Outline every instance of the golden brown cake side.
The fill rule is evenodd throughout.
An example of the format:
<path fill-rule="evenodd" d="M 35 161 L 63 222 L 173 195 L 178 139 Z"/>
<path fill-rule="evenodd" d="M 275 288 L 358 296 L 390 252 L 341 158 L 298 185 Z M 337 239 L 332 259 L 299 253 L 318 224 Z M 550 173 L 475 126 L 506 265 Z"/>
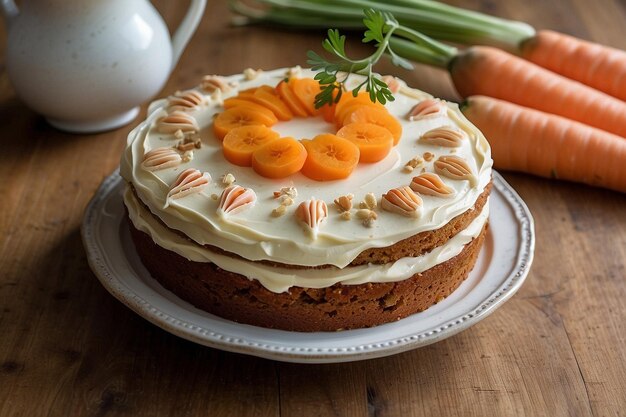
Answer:
<path fill-rule="evenodd" d="M 283 293 L 275 293 L 266 289 L 257 281 L 221 269 L 213 264 L 190 261 L 155 244 L 149 235 L 137 230 L 129 221 L 132 237 L 141 260 L 153 277 L 174 294 L 203 310 L 237 322 L 277 329 L 310 332 L 370 327 L 398 320 L 426 309 L 450 295 L 467 277 L 475 263 L 487 231 L 486 224 L 479 236 L 466 246 L 461 253 L 447 261 L 403 281 L 387 283 L 369 283 L 357 285 L 336 284 L 328 288 L 316 289 L 293 287 Z"/>

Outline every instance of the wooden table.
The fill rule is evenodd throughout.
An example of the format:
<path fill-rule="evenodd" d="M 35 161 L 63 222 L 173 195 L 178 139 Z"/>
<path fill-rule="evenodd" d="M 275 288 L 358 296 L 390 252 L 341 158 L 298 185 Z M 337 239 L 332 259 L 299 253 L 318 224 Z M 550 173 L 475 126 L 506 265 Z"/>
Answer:
<path fill-rule="evenodd" d="M 536 220 L 537 246 L 535 261 L 526 283 L 516 296 L 494 314 L 469 330 L 434 345 L 386 358 L 353 363 L 329 365 L 301 365 L 282 363 L 209 349 L 175 337 L 140 318 L 106 292 L 89 269 L 81 241 L 79 229 L 84 208 L 102 180 L 116 168 L 130 126 L 93 136 L 69 135 L 54 130 L 19 101 L 9 83 L 3 60 L 0 69 L 0 178 L 0 416 L 102 416 L 109 415 L 158 416 L 181 415 L 240 416 L 392 416 L 451 415 L 626 416 L 626 195 L 599 189 L 507 173 L 505 177 L 528 204 Z M 224 1 L 211 1 L 200 28 L 161 95 L 196 84 L 207 73 L 230 74 L 247 67 L 266 68 L 304 64 L 306 49 L 319 48 L 322 33 L 299 34 L 264 28 L 230 28 Z M 457 4 L 527 21 L 540 28 L 549 27 L 625 49 L 626 2 L 620 0 L 489 1 L 457 0 Z M 436 70 L 399 71 L 384 63 L 380 72 L 395 71 L 410 83 L 447 97 L 453 94 L 447 77 Z M 176 2 L 161 0 L 154 3 L 172 26 L 183 14 Z M 6 48 L 4 29 L 0 46 Z"/>

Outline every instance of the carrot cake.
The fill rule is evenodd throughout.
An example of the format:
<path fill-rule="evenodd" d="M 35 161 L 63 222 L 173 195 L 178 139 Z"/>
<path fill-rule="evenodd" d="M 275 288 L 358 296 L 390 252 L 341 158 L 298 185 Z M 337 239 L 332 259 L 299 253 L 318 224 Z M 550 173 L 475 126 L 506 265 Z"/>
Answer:
<path fill-rule="evenodd" d="M 492 159 L 489 146 L 483 135 L 463 117 L 456 106 L 409 87 L 403 81 L 389 76 L 382 77 L 396 98 L 384 104 L 370 102 L 368 94 L 346 94 L 334 105 L 316 109 L 312 102 L 319 89 L 311 71 L 298 68 L 246 72 L 229 77 L 205 76 L 200 86 L 151 103 L 147 119 L 131 132 L 121 162 L 121 173 L 127 184 L 124 198 L 132 237 L 139 256 L 149 273 L 166 288 L 198 308 L 227 319 L 253 325 L 295 331 L 330 331 L 369 327 L 391 322 L 424 310 L 451 294 L 473 269 L 488 227 Z M 363 79 L 353 74 L 346 87 L 356 87 Z"/>

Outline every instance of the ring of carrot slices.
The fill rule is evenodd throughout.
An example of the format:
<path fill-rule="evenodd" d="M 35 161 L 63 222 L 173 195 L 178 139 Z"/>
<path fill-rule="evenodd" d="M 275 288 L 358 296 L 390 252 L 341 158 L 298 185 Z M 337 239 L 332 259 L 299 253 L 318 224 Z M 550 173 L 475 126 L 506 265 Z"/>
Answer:
<path fill-rule="evenodd" d="M 283 178 L 298 172 L 314 180 L 321 181 L 344 179 L 350 175 L 358 163 L 373 163 L 384 159 L 400 139 L 402 128 L 396 118 L 391 115 L 383 105 L 371 102 L 367 93 L 360 93 L 356 96 L 344 94 L 339 102 L 316 110 L 314 103 L 315 97 L 320 91 L 319 83 L 311 78 L 296 78 L 280 81 L 276 87 L 266 85 L 241 91 L 237 96 L 224 100 L 224 111 L 215 116 L 212 128 L 218 139 L 222 140 L 224 158 L 235 165 L 252 167 L 259 175 L 269 178 Z M 288 121 L 296 117 L 307 117 L 320 116 L 327 122 L 336 126 L 336 132 L 319 135 L 312 139 L 281 138 L 271 127 L 279 121 Z"/>

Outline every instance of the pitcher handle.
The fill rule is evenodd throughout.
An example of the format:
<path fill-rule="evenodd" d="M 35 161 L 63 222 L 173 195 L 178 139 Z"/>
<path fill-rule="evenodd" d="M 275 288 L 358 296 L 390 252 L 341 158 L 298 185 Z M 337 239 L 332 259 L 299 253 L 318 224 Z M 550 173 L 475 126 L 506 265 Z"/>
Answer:
<path fill-rule="evenodd" d="M 202 17 L 206 4 L 206 0 L 191 0 L 189 8 L 185 16 L 172 37 L 172 44 L 173 56 L 171 69 L 173 69 L 177 64 L 183 51 L 197 27 Z"/>

